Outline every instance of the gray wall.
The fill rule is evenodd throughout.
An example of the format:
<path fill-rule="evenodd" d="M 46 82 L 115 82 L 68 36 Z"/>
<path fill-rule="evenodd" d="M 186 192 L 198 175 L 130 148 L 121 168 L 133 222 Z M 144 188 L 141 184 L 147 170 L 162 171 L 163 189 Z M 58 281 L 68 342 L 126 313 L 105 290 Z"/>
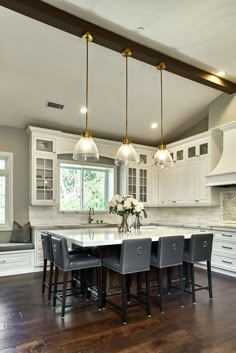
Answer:
<path fill-rule="evenodd" d="M 14 128 L 10 127 L 0 126 L 0 151 L 13 153 L 13 220 L 15 220 L 21 224 L 25 224 L 29 219 L 29 138 L 27 134 L 24 129 Z M 0 232 L 0 237 L 3 238 L 4 236 L 4 232 Z"/>
<path fill-rule="evenodd" d="M 204 132 L 208 130 L 208 117 L 205 117 L 191 128 L 186 131 L 177 137 L 176 141 L 198 134 Z"/>
<path fill-rule="evenodd" d="M 209 107 L 209 128 L 213 128 L 222 125 L 236 120 L 236 94 L 232 95 L 224 94 L 222 94 L 211 103 Z"/>

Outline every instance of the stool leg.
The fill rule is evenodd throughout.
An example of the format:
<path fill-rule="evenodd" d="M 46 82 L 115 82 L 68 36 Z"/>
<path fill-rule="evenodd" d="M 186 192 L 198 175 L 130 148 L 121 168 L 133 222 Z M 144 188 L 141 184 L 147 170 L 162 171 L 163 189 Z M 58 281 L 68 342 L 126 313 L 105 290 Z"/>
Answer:
<path fill-rule="evenodd" d="M 180 303 L 181 307 L 185 306 L 183 304 L 183 267 L 184 266 L 180 265 L 178 267 L 179 276 L 180 290 Z"/>
<path fill-rule="evenodd" d="M 66 298 L 67 284 L 68 276 L 68 272 L 65 271 L 63 274 L 63 281 L 62 298 L 62 303 L 61 318 L 64 318 L 65 312 Z"/>
<path fill-rule="evenodd" d="M 43 272 L 42 287 L 42 294 L 46 293 L 45 292 L 45 283 L 46 279 L 47 263 L 47 259 L 44 259 Z"/>
<path fill-rule="evenodd" d="M 129 304 L 130 300 L 130 290 L 131 280 L 131 276 L 132 275 L 128 274 L 126 276 L 126 281 L 127 295 L 127 301 Z"/>
<path fill-rule="evenodd" d="M 167 289 L 168 295 L 170 293 L 171 285 L 171 274 L 172 270 L 171 272 L 171 267 L 168 267 L 167 270 Z"/>
<path fill-rule="evenodd" d="M 151 317 L 151 303 L 150 286 L 150 275 L 149 271 L 147 271 L 145 272 L 146 288 L 147 304 L 147 313 L 148 317 Z"/>
<path fill-rule="evenodd" d="M 211 261 L 209 261 L 211 260 L 207 261 L 207 266 L 208 280 L 209 296 L 210 299 L 213 299 L 212 283 L 211 265 Z"/>
<path fill-rule="evenodd" d="M 163 290 L 163 269 L 161 268 L 160 267 L 158 272 L 159 282 L 159 295 L 160 293 L 159 302 L 160 310 L 163 314 L 164 311 L 163 310 L 163 293 L 164 295 Z"/>
<path fill-rule="evenodd" d="M 195 304 L 196 304 L 195 286 L 194 270 L 194 265 L 192 262 L 190 265 L 191 275 L 191 279 L 192 295 L 192 303 Z"/>
<path fill-rule="evenodd" d="M 184 264 L 185 276 L 185 290 L 189 290 L 189 265 L 186 261 Z"/>
<path fill-rule="evenodd" d="M 102 267 L 102 308 L 105 308 L 106 304 L 106 267 Z"/>
<path fill-rule="evenodd" d="M 56 298 L 57 294 L 58 280 L 58 274 L 59 270 L 57 266 L 55 266 L 55 270 L 54 285 L 54 291 L 53 306 L 55 309 L 56 305 Z"/>
<path fill-rule="evenodd" d="M 97 267 L 96 269 L 97 279 L 97 285 L 98 301 L 98 310 L 101 310 L 102 308 L 102 279 L 103 281 L 102 274 L 102 269 L 101 267 Z"/>
<path fill-rule="evenodd" d="M 127 324 L 127 299 L 126 282 L 126 275 L 121 275 L 122 277 L 122 320 L 123 324 Z"/>
<path fill-rule="evenodd" d="M 139 273 L 137 273 L 137 297 L 139 297 L 139 293 L 141 292 L 141 274 Z"/>
<path fill-rule="evenodd" d="M 50 262 L 50 268 L 49 277 L 48 292 L 48 301 L 52 300 L 51 299 L 52 288 L 53 276 L 53 266 L 54 268 L 53 262 Z"/>

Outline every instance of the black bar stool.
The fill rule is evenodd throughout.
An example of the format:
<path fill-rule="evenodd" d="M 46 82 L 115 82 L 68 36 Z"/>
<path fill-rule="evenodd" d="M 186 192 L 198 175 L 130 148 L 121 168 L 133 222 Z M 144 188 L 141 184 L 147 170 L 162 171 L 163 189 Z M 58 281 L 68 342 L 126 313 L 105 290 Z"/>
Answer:
<path fill-rule="evenodd" d="M 151 257 L 151 266 L 158 268 L 157 269 L 157 278 L 159 286 L 159 301 L 160 311 L 163 312 L 163 300 L 164 296 L 163 277 L 163 269 L 165 268 L 170 269 L 171 267 L 178 266 L 179 278 L 179 290 L 174 292 L 173 295 L 177 295 L 180 296 L 180 302 L 183 307 L 183 298 L 182 300 L 183 292 L 182 267 L 183 263 L 184 240 L 184 236 L 167 236 L 159 238 L 158 244 L 154 243 Z M 170 279 L 167 280 L 168 284 L 167 288 L 168 296 L 172 295 L 170 291 Z M 157 245 L 157 248 L 154 248 L 155 245 Z"/>
<path fill-rule="evenodd" d="M 127 305 L 129 301 L 130 296 L 134 297 L 137 300 L 147 305 L 147 317 L 151 317 L 150 287 L 149 271 L 150 269 L 151 244 L 152 240 L 148 238 L 146 239 L 141 239 L 123 240 L 121 247 L 120 257 L 109 257 L 103 258 L 102 284 L 103 284 L 102 294 L 103 298 L 103 307 L 105 307 L 106 301 L 118 309 L 122 310 L 122 321 L 125 325 L 127 322 Z M 107 268 L 120 274 L 122 278 L 122 308 L 114 303 L 106 298 L 106 270 Z M 130 277 L 132 273 L 140 273 L 145 271 L 146 287 L 146 301 L 142 301 L 141 297 L 135 296 L 130 294 L 130 284 L 131 280 Z"/>
<path fill-rule="evenodd" d="M 209 298 L 212 299 L 213 297 L 212 284 L 211 263 L 211 259 L 213 239 L 213 234 L 207 234 L 201 233 L 199 234 L 194 234 L 192 235 L 187 247 L 184 252 L 184 263 L 188 265 L 186 269 L 187 273 L 186 280 L 188 281 L 189 276 L 188 275 L 188 267 L 190 267 L 191 293 L 189 290 L 189 282 L 187 285 L 187 290 L 192 296 L 192 301 L 194 305 L 196 302 L 196 291 L 202 290 L 204 289 L 209 291 Z M 203 286 L 195 283 L 194 268 L 194 263 L 203 261 L 207 261 L 208 286 Z"/>
<path fill-rule="evenodd" d="M 43 253 L 44 260 L 43 269 L 42 291 L 42 294 L 46 293 L 45 292 L 45 287 L 49 288 L 48 289 L 48 301 L 52 300 L 51 299 L 51 293 L 53 292 L 52 288 L 54 285 L 53 281 L 54 263 L 54 259 L 52 246 L 52 242 L 51 238 L 52 234 L 47 232 L 43 232 L 42 234 L 41 232 L 41 237 Z M 71 254 L 75 254 L 79 252 L 79 249 L 75 249 L 68 252 Z M 48 260 L 50 265 L 49 269 L 49 273 L 48 280 L 47 279 L 47 268 Z M 73 279 L 73 274 L 72 276 L 72 281 Z"/>
<path fill-rule="evenodd" d="M 70 255 L 68 249 L 66 239 L 53 236 L 51 236 L 54 259 L 55 269 L 54 294 L 53 307 L 57 306 L 56 305 L 56 300 L 58 299 L 62 302 L 61 317 L 64 318 L 65 312 L 66 302 L 67 288 L 68 272 L 81 270 L 83 269 L 96 268 L 100 272 L 97 276 L 98 280 L 97 286 L 98 294 L 98 308 L 101 309 L 101 263 L 101 259 L 98 258 L 89 254 L 79 254 Z M 58 289 L 58 280 L 59 270 L 63 271 L 63 286 L 62 293 L 60 296 L 57 287 Z M 86 284 L 86 288 L 88 288 L 88 284 Z"/>
<path fill-rule="evenodd" d="M 51 239 L 51 235 L 45 232 L 44 231 L 41 235 L 42 246 L 43 252 L 44 261 L 43 268 L 42 292 L 44 295 L 46 286 L 48 289 L 48 301 L 52 300 L 51 299 L 51 297 L 53 282 L 53 275 L 54 263 L 52 245 Z M 49 272 L 49 277 L 47 282 L 47 264 L 49 260 L 50 267 Z"/>

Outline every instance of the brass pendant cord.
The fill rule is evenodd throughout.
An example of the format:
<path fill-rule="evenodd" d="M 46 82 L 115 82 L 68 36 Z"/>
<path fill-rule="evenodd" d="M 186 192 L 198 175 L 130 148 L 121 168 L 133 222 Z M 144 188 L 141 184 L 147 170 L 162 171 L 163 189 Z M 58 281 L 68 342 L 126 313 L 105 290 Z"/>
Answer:
<path fill-rule="evenodd" d="M 160 76 L 161 92 L 161 145 L 163 145 L 163 87 L 162 72 L 163 71 L 161 68 L 160 72 Z"/>
<path fill-rule="evenodd" d="M 163 146 L 163 78 L 162 80 L 163 69 L 166 69 L 166 64 L 163 62 L 161 62 L 157 67 L 157 68 L 160 72 L 160 80 L 161 92 L 161 96 L 160 94 L 161 98 L 161 142 L 160 146 L 163 148 L 164 144 Z"/>
<path fill-rule="evenodd" d="M 88 45 L 89 37 L 87 34 L 86 39 L 86 131 L 88 131 Z"/>
<path fill-rule="evenodd" d="M 128 136 L 128 56 L 126 56 L 126 128 L 125 137 L 127 140 Z"/>

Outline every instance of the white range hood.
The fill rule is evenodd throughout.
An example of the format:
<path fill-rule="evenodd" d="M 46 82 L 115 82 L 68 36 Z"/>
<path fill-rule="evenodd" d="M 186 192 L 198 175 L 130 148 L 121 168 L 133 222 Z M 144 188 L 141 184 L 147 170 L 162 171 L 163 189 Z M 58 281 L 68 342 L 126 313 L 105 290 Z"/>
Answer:
<path fill-rule="evenodd" d="M 219 186 L 236 185 L 236 120 L 234 122 L 220 126 L 216 129 L 223 131 L 223 152 L 218 164 L 208 176 L 206 176 L 206 182 L 207 180 L 206 186 Z"/>

